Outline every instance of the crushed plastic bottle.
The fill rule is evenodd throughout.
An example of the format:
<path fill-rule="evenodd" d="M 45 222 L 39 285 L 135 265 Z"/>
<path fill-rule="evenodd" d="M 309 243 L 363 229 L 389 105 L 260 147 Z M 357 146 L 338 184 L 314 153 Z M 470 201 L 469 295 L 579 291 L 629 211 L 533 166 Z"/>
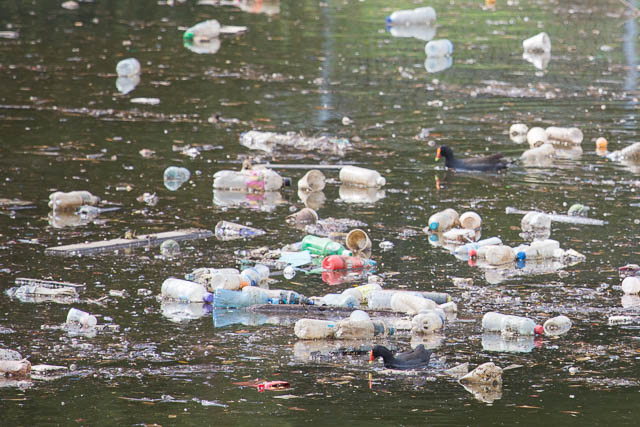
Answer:
<path fill-rule="evenodd" d="M 445 70 L 451 67 L 453 63 L 453 59 L 452 56 L 429 56 L 425 59 L 424 66 L 425 70 L 429 73 L 437 73 Z"/>
<path fill-rule="evenodd" d="M 556 250 L 560 248 L 559 242 L 551 239 L 533 241 L 530 246 L 523 245 L 520 249 L 516 251 L 516 258 L 522 260 L 527 260 L 546 259 L 553 258 Z"/>
<path fill-rule="evenodd" d="M 267 234 L 264 230 L 259 229 L 235 223 L 223 220 L 217 223 L 215 229 L 215 235 L 220 240 L 230 240 L 244 238 L 250 238 Z"/>
<path fill-rule="evenodd" d="M 382 288 L 379 284 L 375 283 L 369 283 L 369 284 L 357 286 L 357 287 L 347 289 L 341 293 L 344 295 L 348 295 L 352 296 L 356 298 L 360 304 L 368 304 L 368 299 L 370 294 L 375 291 L 382 290 Z"/>
<path fill-rule="evenodd" d="M 164 170 L 164 184 L 167 189 L 171 191 L 175 191 L 178 189 L 186 182 L 190 179 L 190 172 L 188 169 L 181 167 L 171 166 Z"/>
<path fill-rule="evenodd" d="M 82 329 L 88 329 L 93 328 L 97 325 L 97 321 L 96 317 L 88 313 L 81 310 L 75 308 L 71 308 L 67 315 L 66 324 L 71 327 L 76 327 Z"/>

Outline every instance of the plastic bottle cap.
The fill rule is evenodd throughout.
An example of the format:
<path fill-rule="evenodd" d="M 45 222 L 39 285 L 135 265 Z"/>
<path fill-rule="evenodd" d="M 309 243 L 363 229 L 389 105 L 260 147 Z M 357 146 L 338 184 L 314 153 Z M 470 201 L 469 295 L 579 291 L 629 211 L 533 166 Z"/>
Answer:
<path fill-rule="evenodd" d="M 469 257 L 473 258 L 477 257 L 477 253 L 476 249 L 470 249 L 468 255 L 469 253 Z"/>
<path fill-rule="evenodd" d="M 392 22 L 391 16 L 387 16 L 386 19 L 386 23 L 389 24 Z"/>
<path fill-rule="evenodd" d="M 183 34 L 183 40 L 186 41 L 193 41 L 194 37 L 194 33 L 189 31 L 188 31 Z"/>
<path fill-rule="evenodd" d="M 544 331 L 544 330 L 543 326 L 538 324 L 534 328 L 534 333 L 537 335 L 543 335 Z"/>
<path fill-rule="evenodd" d="M 431 223 L 430 222 L 429 227 L 430 229 L 435 231 L 436 230 L 438 229 L 439 225 L 439 223 L 435 221 Z"/>
<path fill-rule="evenodd" d="M 283 186 L 288 187 L 290 187 L 292 184 L 292 179 L 289 177 L 283 177 Z"/>
<path fill-rule="evenodd" d="M 214 302 L 213 301 L 213 294 L 207 292 L 203 297 L 203 302 L 210 303 Z"/>
<path fill-rule="evenodd" d="M 523 251 L 519 251 L 516 256 L 518 260 L 525 260 L 526 258 L 526 253 Z"/>

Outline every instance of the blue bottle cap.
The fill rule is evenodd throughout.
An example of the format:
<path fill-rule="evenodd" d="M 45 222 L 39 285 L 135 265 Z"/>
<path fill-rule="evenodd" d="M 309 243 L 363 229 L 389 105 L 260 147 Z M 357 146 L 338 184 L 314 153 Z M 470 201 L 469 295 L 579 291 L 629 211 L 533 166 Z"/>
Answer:
<path fill-rule="evenodd" d="M 391 24 L 392 22 L 391 16 L 387 16 L 385 20 L 387 24 Z"/>
<path fill-rule="evenodd" d="M 439 225 L 440 224 L 436 221 L 433 222 L 429 224 L 429 228 L 434 231 L 438 229 Z"/>
<path fill-rule="evenodd" d="M 208 303 L 212 303 L 213 301 L 213 294 L 207 292 L 203 297 L 203 302 Z"/>
<path fill-rule="evenodd" d="M 519 251 L 516 256 L 518 260 L 525 260 L 526 258 L 526 253 L 523 251 Z"/>

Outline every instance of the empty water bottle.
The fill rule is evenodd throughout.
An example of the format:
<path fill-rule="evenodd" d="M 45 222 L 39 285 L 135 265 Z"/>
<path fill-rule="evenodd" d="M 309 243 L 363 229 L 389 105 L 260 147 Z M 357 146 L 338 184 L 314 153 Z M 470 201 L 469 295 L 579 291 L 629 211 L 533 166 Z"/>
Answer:
<path fill-rule="evenodd" d="M 213 188 L 217 189 L 226 189 L 236 191 L 267 191 L 267 192 L 279 190 L 284 184 L 285 180 L 273 170 L 264 168 L 265 169 L 252 169 L 239 171 L 223 170 L 219 171 L 214 174 Z"/>
<path fill-rule="evenodd" d="M 545 129 L 539 127 L 535 127 L 530 129 L 527 133 L 527 140 L 531 148 L 534 148 L 542 145 L 548 142 L 548 138 Z"/>
<path fill-rule="evenodd" d="M 516 259 L 516 253 L 511 247 L 504 245 L 487 245 L 481 247 L 475 251 L 475 256 L 478 260 L 482 260 L 491 265 L 503 265 L 512 262 Z M 469 253 L 472 258 L 474 253 Z"/>
<path fill-rule="evenodd" d="M 337 325 L 334 336 L 338 339 L 364 339 L 371 338 L 375 336 L 386 336 L 395 334 L 395 329 L 381 320 L 373 320 L 369 319 L 361 320 L 356 320 L 349 317 L 338 322 Z"/>
<path fill-rule="evenodd" d="M 218 21 L 214 19 L 211 20 L 203 21 L 189 28 L 184 32 L 183 36 L 183 40 L 189 42 L 200 42 L 213 39 L 219 36 L 221 27 Z"/>
<path fill-rule="evenodd" d="M 202 284 L 174 278 L 168 278 L 163 283 L 161 287 L 161 295 L 166 298 L 189 302 L 211 302 L 213 298 L 212 294 L 208 292 Z"/>
<path fill-rule="evenodd" d="M 270 299 L 270 304 L 301 304 L 312 305 L 313 301 L 302 295 L 294 291 L 288 290 L 276 289 L 271 290 L 265 290 Z"/>
<path fill-rule="evenodd" d="M 214 308 L 241 308 L 261 304 L 268 304 L 270 299 L 267 293 L 263 289 L 255 287 L 248 286 L 239 291 L 224 289 L 216 289 L 213 298 L 213 304 Z"/>
<path fill-rule="evenodd" d="M 334 336 L 336 328 L 336 322 L 316 319 L 301 319 L 296 322 L 294 329 L 294 332 L 297 337 L 301 339 L 317 339 L 330 338 Z"/>
<path fill-rule="evenodd" d="M 186 182 L 190 179 L 190 172 L 188 169 L 181 167 L 171 166 L 164 170 L 164 184 L 167 189 L 171 191 L 175 191 L 179 188 Z"/>
<path fill-rule="evenodd" d="M 380 187 L 386 185 L 386 180 L 376 171 L 355 166 L 345 166 L 340 169 L 339 176 L 341 183 L 361 187 Z"/>
<path fill-rule="evenodd" d="M 460 215 L 459 219 L 460 225 L 463 229 L 477 230 L 481 228 L 482 224 L 482 220 L 480 216 L 475 212 L 471 211 L 467 211 Z"/>
<path fill-rule="evenodd" d="M 430 216 L 428 223 L 429 229 L 434 232 L 442 233 L 456 226 L 459 222 L 459 216 L 457 212 L 452 208 L 448 208 L 440 212 L 438 212 Z"/>
<path fill-rule="evenodd" d="M 484 239 L 476 242 L 472 242 L 458 247 L 454 250 L 454 254 L 459 257 L 469 257 L 472 251 L 478 252 L 476 251 L 481 247 L 489 245 L 501 245 L 502 243 L 501 239 L 497 237 L 492 237 L 490 238 Z"/>
<path fill-rule="evenodd" d="M 354 270 L 366 268 L 376 268 L 376 262 L 369 259 L 363 259 L 359 257 L 338 255 L 331 255 L 324 258 L 322 262 L 322 268 L 326 270 L 346 270 L 344 269 Z"/>
<path fill-rule="evenodd" d="M 405 25 L 434 25 L 437 16 L 435 10 L 431 7 L 427 6 L 410 10 L 404 10 L 396 11 L 386 18 L 387 24 L 392 26 Z"/>
<path fill-rule="evenodd" d="M 447 39 L 430 40 L 425 46 L 425 52 L 428 57 L 439 57 L 450 56 L 453 51 L 453 45 L 451 41 Z"/>
<path fill-rule="evenodd" d="M 442 328 L 444 324 L 444 316 L 435 310 L 422 311 L 424 312 L 419 313 L 412 318 L 412 327 L 411 332 L 417 334 L 430 334 Z"/>
<path fill-rule="evenodd" d="M 58 191 L 53 193 L 49 197 L 50 200 L 48 206 L 54 210 L 63 210 L 74 209 L 83 205 L 96 205 L 100 202 L 100 198 L 95 196 L 87 191 L 80 191 L 62 192 Z"/>
<path fill-rule="evenodd" d="M 339 307 L 345 307 L 352 308 L 361 306 L 358 299 L 351 295 L 347 295 L 330 293 L 322 297 L 319 302 L 319 305 L 323 305 Z"/>
<path fill-rule="evenodd" d="M 525 260 L 548 259 L 553 258 L 556 250 L 559 249 L 559 242 L 551 239 L 533 241 L 530 246 L 523 245 L 516 253 L 517 258 L 521 260 Z"/>
<path fill-rule="evenodd" d="M 215 229 L 215 235 L 220 240 L 229 240 L 239 238 L 249 238 L 266 234 L 267 233 L 263 230 L 223 220 L 217 223 Z"/>
<path fill-rule="evenodd" d="M 94 328 L 97 324 L 97 320 L 96 317 L 88 313 L 81 310 L 75 308 L 71 308 L 68 313 L 67 317 L 66 322 L 68 326 L 77 327 L 84 329 Z"/>
<path fill-rule="evenodd" d="M 548 127 L 545 131 L 549 142 L 555 143 L 572 144 L 576 145 L 581 144 L 583 138 L 583 134 L 581 130 L 575 127 L 571 128 L 555 127 Z"/>
<path fill-rule="evenodd" d="M 367 304 L 369 296 L 372 292 L 377 291 L 383 289 L 380 285 L 376 283 L 370 283 L 365 285 L 361 285 L 354 288 L 350 288 L 342 292 L 343 295 L 348 295 L 352 296 L 356 298 L 360 304 Z"/>
<path fill-rule="evenodd" d="M 495 312 L 488 312 L 483 316 L 482 323 L 482 330 L 488 332 L 499 332 L 505 335 L 528 335 L 541 334 L 543 330 L 541 325 L 536 325 L 534 321 L 525 317 L 507 315 Z"/>
<path fill-rule="evenodd" d="M 391 310 L 408 314 L 417 314 L 423 311 L 432 310 L 436 309 L 437 305 L 434 301 L 406 292 L 396 292 L 391 298 L 390 302 Z"/>
<path fill-rule="evenodd" d="M 139 62 L 136 58 L 128 58 L 123 60 L 119 61 L 116 67 L 116 72 L 119 77 L 131 77 L 139 75 L 141 72 L 141 66 Z"/>

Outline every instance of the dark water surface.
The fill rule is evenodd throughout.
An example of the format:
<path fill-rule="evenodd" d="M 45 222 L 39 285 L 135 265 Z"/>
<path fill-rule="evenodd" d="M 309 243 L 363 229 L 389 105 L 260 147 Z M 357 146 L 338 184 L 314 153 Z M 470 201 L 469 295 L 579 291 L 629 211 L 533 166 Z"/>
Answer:
<path fill-rule="evenodd" d="M 617 267 L 637 260 L 640 223 L 637 212 L 638 167 L 612 162 L 595 154 L 595 138 L 605 136 L 614 151 L 637 141 L 638 113 L 637 13 L 618 1 L 498 1 L 496 10 L 486 10 L 481 1 L 280 1 L 278 14 L 248 13 L 237 7 L 122 0 L 81 2 L 77 10 L 62 9 L 57 1 L 0 1 L 0 31 L 17 31 L 18 38 L 0 38 L 0 197 L 34 202 L 35 209 L 0 210 L 0 333 L 0 347 L 16 349 L 33 362 L 72 366 L 70 374 L 54 380 L 25 382 L 0 388 L 2 425 L 68 425 L 217 424 L 221 425 L 382 424 L 388 425 L 567 424 L 637 424 L 640 399 L 638 326 L 607 326 L 607 317 L 617 314 L 638 315 L 638 305 L 623 308 Z M 337 171 L 327 171 L 326 203 L 318 210 L 320 217 L 352 218 L 365 222 L 386 287 L 447 291 L 459 305 L 458 321 L 449 324 L 429 370 L 416 375 L 385 374 L 363 354 L 308 360 L 298 354 L 291 318 L 282 325 L 213 327 L 211 316 L 176 324 L 163 316 L 156 296 L 164 279 L 204 266 L 235 266 L 234 250 L 267 245 L 274 248 L 302 239 L 305 233 L 285 226 L 283 217 L 303 206 L 294 188 L 281 191 L 283 203 L 273 208 L 225 207 L 214 203 L 212 175 L 220 169 L 238 169 L 246 158 L 284 163 L 353 163 L 380 171 L 387 179 L 384 198 L 372 204 L 351 204 L 340 201 Z M 553 223 L 552 238 L 586 255 L 586 262 L 548 274 L 493 278 L 429 244 L 421 230 L 432 212 L 449 207 L 475 210 L 484 218 L 483 236 L 498 236 L 513 247 L 523 242 L 519 234 L 520 216 L 504 214 L 507 206 L 563 213 L 576 201 L 591 207 L 590 216 L 608 221 L 604 227 Z M 508 126 L 519 121 L 532 126 L 578 126 L 584 133 L 582 152 L 542 169 L 517 164 L 501 175 L 455 174 L 434 163 L 435 145 L 444 143 L 469 156 L 499 151 L 516 160 L 526 147 L 509 141 Z M 128 230 L 141 234 L 191 227 L 213 229 L 222 218 L 267 229 L 268 235 L 249 241 L 200 240 L 183 243 L 180 258 L 164 259 L 157 247 L 82 257 L 44 256 L 46 247 L 120 237 Z M 82 302 L 72 305 L 98 315 L 99 323 L 117 323 L 121 330 L 89 338 L 42 326 L 63 324 L 70 305 L 13 301 L 4 293 L 19 276 L 87 283 Z M 528 354 L 483 351 L 479 318 L 490 309 L 542 320 L 565 313 L 575 325 L 566 336 L 545 340 Z M 439 14 L 436 38 L 449 38 L 455 46 L 452 67 L 437 74 L 425 71 L 424 40 L 394 37 L 385 30 L 384 20 L 393 10 L 431 4 Z M 250 151 L 238 143 L 240 133 L 254 129 L 347 137 L 352 147 L 344 157 L 294 152 L 267 154 Z M 48 196 L 52 191 L 86 190 L 123 209 L 101 215 L 99 221 L 73 227 L 56 227 L 49 221 Z M 477 399 L 441 371 L 460 363 L 480 364 L 487 361 L 523 367 L 505 372 L 502 393 L 491 403 Z M 195 54 L 181 45 L 184 28 L 209 18 L 250 28 L 247 34 L 223 36 L 216 54 Z M 543 30 L 550 34 L 553 54 L 544 72 L 522 59 L 521 41 Z M 127 96 L 116 91 L 115 63 L 132 55 L 141 60 L 141 83 Z M 272 285 L 311 295 L 340 291 L 353 284 L 329 287 L 318 276 L 301 276 Z M 191 180 L 173 193 L 163 186 L 162 171 L 173 164 L 191 170 Z M 262 393 L 233 383 L 257 378 L 290 381 L 290 391 Z M 213 146 L 192 159 L 173 147 Z M 135 199 L 145 192 L 157 193 L 159 203 L 152 208 Z M 128 291 L 128 296 L 92 303 L 112 289 Z M 469 290 L 453 286 L 451 276 L 474 278 Z M 131 104 L 135 97 L 158 97 L 159 105 Z M 382 240 L 392 241 L 396 248 L 385 253 L 377 247 Z M 399 335 L 392 343 L 405 349 L 411 336 Z M 298 180 L 305 170 L 288 170 L 284 174 Z M 156 151 L 152 159 L 140 156 L 142 148 Z M 415 138 L 424 127 L 431 133 L 425 140 Z M 154 291 L 152 296 L 138 295 L 140 287 Z M 342 125 L 344 115 L 354 124 Z"/>

